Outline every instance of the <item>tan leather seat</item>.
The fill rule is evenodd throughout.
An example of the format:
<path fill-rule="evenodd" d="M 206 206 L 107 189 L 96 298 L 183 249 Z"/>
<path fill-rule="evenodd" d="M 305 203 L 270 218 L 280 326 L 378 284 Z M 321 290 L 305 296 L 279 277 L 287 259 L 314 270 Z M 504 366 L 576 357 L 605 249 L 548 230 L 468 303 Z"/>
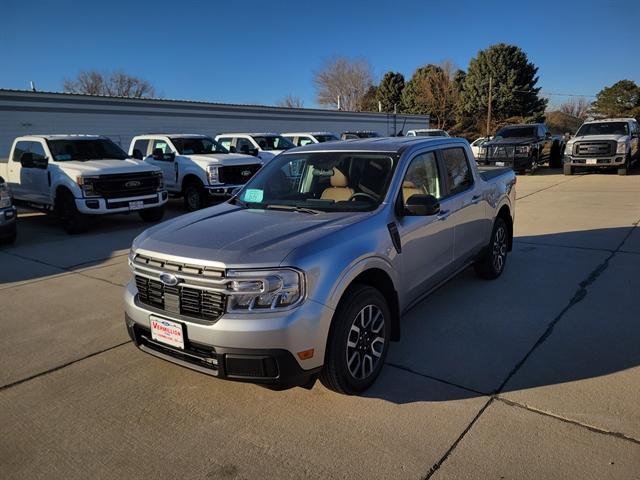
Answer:
<path fill-rule="evenodd" d="M 344 201 L 348 201 L 354 193 L 354 190 L 348 187 L 348 179 L 340 170 L 334 167 L 333 170 L 333 174 L 330 178 L 331 187 L 325 189 L 321 195 L 321 199 L 325 200 Z"/>
<path fill-rule="evenodd" d="M 406 206 L 408 198 L 414 195 L 424 194 L 424 192 L 411 181 L 404 181 L 402 185 L 403 200 Z"/>

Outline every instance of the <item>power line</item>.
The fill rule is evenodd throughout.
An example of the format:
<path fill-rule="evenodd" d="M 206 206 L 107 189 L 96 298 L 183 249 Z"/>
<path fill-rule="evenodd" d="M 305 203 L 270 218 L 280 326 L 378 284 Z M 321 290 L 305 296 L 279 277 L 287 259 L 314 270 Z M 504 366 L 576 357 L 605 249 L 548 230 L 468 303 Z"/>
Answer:
<path fill-rule="evenodd" d="M 598 95 L 586 94 L 565 93 L 561 93 L 542 91 L 537 92 L 533 90 L 519 90 L 515 89 L 512 91 L 519 93 L 535 93 L 548 96 L 555 96 L 578 97 L 587 97 L 596 98 Z"/>

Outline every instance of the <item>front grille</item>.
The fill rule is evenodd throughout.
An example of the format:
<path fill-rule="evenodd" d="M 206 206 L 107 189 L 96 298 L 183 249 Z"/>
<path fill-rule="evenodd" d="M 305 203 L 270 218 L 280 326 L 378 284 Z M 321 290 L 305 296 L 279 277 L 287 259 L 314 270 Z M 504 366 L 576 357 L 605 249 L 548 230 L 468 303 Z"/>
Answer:
<path fill-rule="evenodd" d="M 259 164 L 252 164 L 250 165 L 224 166 L 219 169 L 219 178 L 221 183 L 229 185 L 241 185 L 245 183 L 260 169 L 261 165 Z"/>
<path fill-rule="evenodd" d="M 117 198 L 141 196 L 153 194 L 158 192 L 161 180 L 161 176 L 151 172 L 103 175 L 93 182 L 95 194 L 105 198 Z"/>
<path fill-rule="evenodd" d="M 576 156 L 588 157 L 609 156 L 614 154 L 616 150 L 617 144 L 615 141 L 591 141 L 589 142 L 577 142 L 574 146 L 573 154 Z"/>
<path fill-rule="evenodd" d="M 180 285 L 176 286 L 168 286 L 159 281 L 136 275 L 135 278 L 139 301 L 144 304 L 168 312 L 211 321 L 216 320 L 223 314 L 226 306 L 226 296 L 223 294 Z"/>

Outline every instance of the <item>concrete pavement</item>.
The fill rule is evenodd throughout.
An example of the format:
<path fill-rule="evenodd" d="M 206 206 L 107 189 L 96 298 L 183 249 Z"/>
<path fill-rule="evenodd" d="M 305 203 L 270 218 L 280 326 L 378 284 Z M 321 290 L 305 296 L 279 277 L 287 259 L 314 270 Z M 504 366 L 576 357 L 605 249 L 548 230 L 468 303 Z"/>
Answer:
<path fill-rule="evenodd" d="M 540 175 L 519 177 L 515 244 L 504 275 L 495 282 L 480 281 L 468 270 L 403 316 L 403 340 L 392 345 L 387 365 L 375 386 L 362 397 L 338 396 L 318 384 L 311 390 L 298 389 L 276 392 L 252 385 L 218 381 L 140 353 L 128 342 L 122 321 L 122 286 L 128 279 L 126 256 L 132 238 L 145 227 L 134 217 L 112 217 L 86 236 L 66 237 L 49 217 L 37 214 L 21 218 L 18 244 L 0 251 L 0 422 L 0 475 L 4 478 L 409 478 L 640 478 L 640 306 L 637 300 L 640 273 L 640 175 L 591 174 L 566 177 L 549 170 Z M 172 202 L 171 215 L 181 214 L 179 202 Z"/>

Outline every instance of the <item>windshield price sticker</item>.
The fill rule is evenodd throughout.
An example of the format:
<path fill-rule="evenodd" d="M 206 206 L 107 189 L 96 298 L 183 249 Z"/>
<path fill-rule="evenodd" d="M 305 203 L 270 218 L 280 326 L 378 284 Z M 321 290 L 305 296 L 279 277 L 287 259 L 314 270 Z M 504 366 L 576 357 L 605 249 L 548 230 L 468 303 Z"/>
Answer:
<path fill-rule="evenodd" d="M 244 199 L 242 199 L 246 202 L 257 203 L 262 202 L 263 198 L 263 190 L 259 189 L 247 189 L 244 194 Z"/>

